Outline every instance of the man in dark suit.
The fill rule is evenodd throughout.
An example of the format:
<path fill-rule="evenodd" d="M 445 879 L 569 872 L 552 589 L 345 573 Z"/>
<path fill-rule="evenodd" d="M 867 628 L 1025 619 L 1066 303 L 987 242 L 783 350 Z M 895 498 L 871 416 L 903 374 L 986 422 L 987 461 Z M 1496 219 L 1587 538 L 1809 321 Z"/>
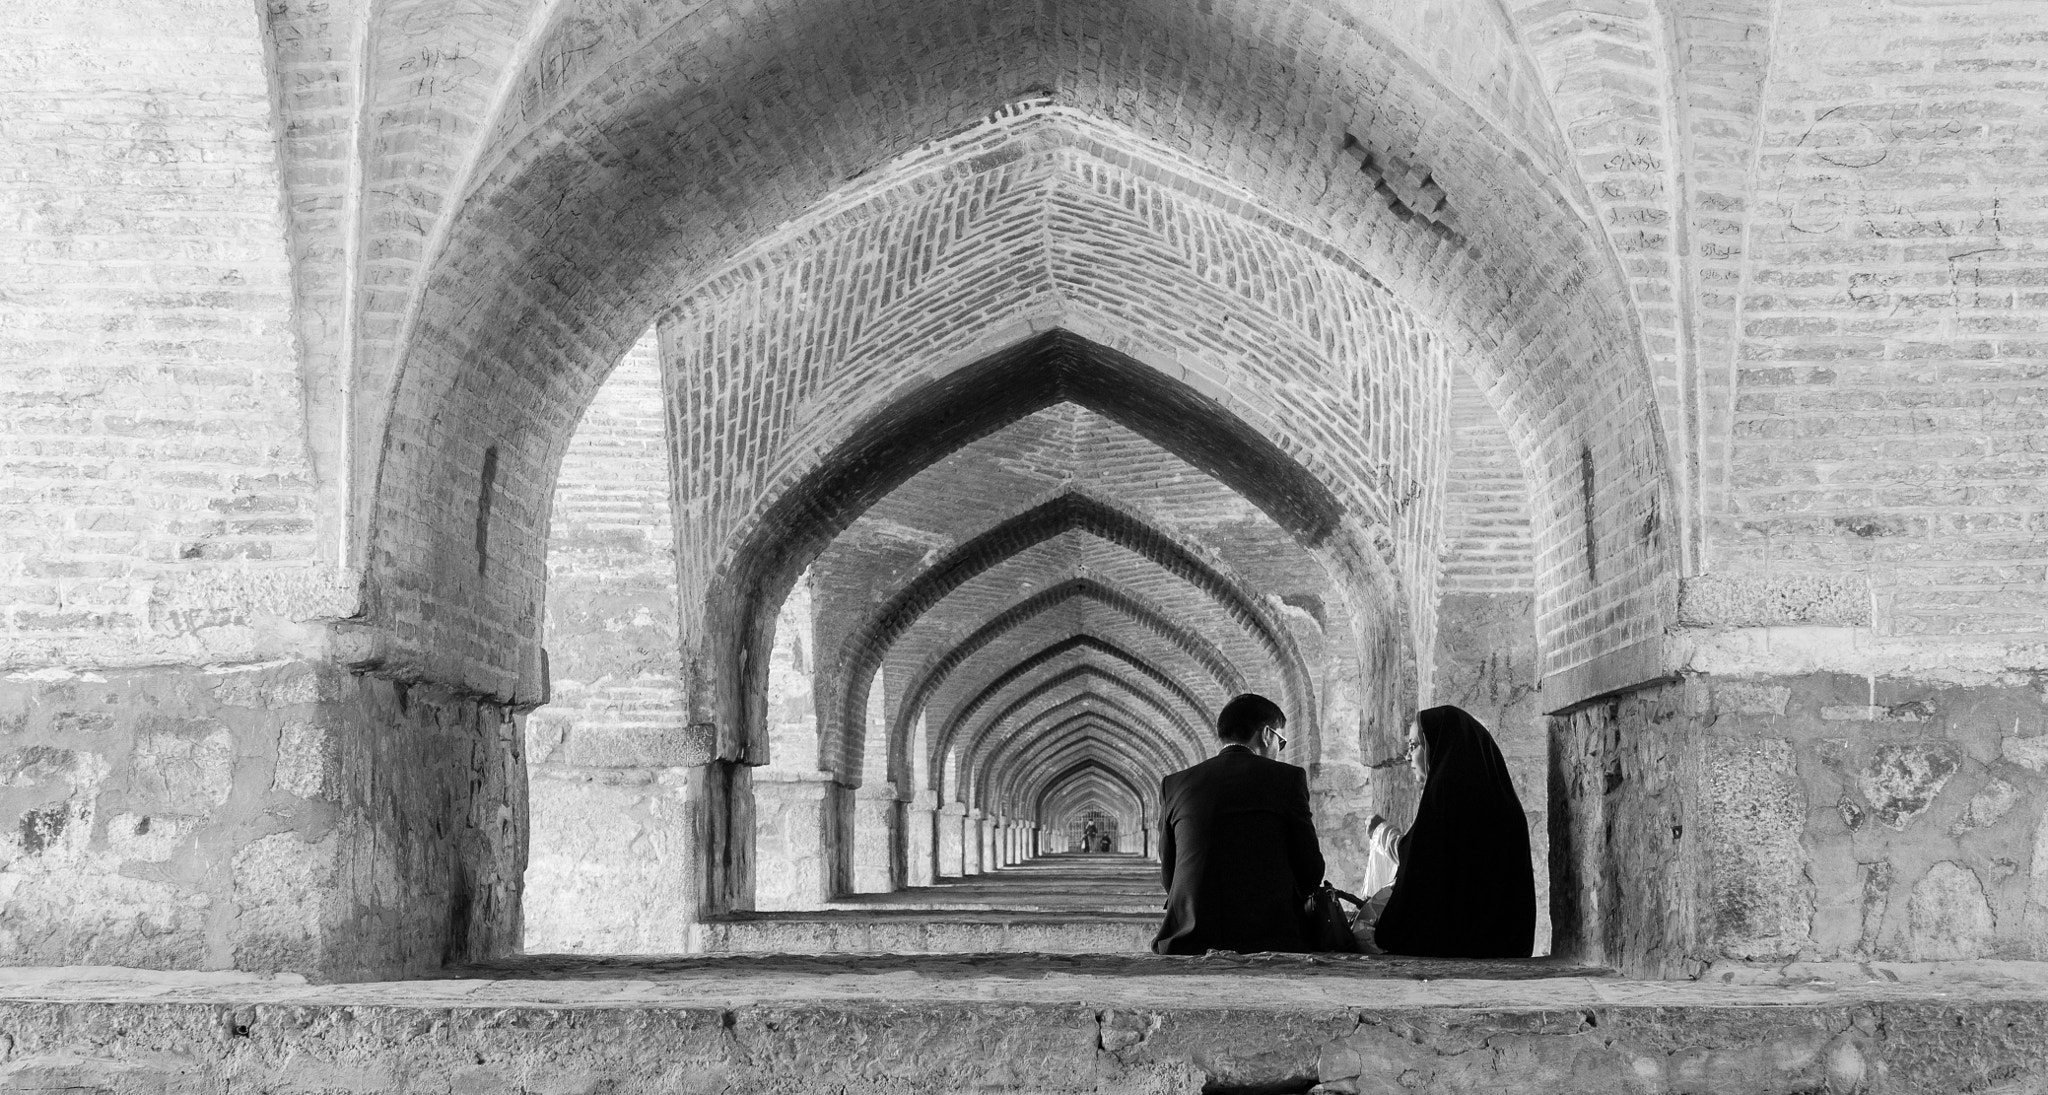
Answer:
<path fill-rule="evenodd" d="M 1322 882 L 1324 863 L 1311 817 L 1305 770 L 1270 758 L 1267 753 L 1284 748 L 1285 714 L 1270 699 L 1249 692 L 1232 699 L 1219 714 L 1217 732 L 1224 744 L 1216 757 L 1165 777 L 1161 789 L 1160 852 L 1163 880 L 1168 892 L 1165 918 L 1151 946 L 1159 954 L 1198 954 L 1214 948 L 1243 952 L 1306 950 L 1301 912 L 1306 898 Z"/>

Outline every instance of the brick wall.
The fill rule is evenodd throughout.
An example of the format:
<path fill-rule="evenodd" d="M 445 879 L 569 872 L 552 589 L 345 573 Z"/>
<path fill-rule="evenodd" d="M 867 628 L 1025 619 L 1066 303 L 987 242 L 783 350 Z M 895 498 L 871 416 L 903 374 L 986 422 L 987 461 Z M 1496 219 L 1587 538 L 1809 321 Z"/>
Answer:
<path fill-rule="evenodd" d="M 1792 0 L 1776 25 L 1749 205 L 1728 427 L 1732 438 L 1723 498 L 1707 542 L 1710 566 L 1772 575 L 1837 574 L 1866 578 L 1879 631 L 1927 638 L 2039 634 L 2048 618 L 2038 587 L 2043 572 L 2040 375 L 2048 359 L 2048 296 L 2042 292 L 2043 201 L 2040 46 L 2031 4 L 1859 4 Z"/>
<path fill-rule="evenodd" d="M 1444 525 L 1440 548 L 1443 557 L 1440 589 L 1444 594 L 1481 593 L 1526 593 L 1533 590 L 1529 517 L 1529 486 L 1518 455 L 1501 426 L 1499 415 L 1468 373 L 1457 370 L 1451 381 L 1447 467 L 1441 512 Z"/>
<path fill-rule="evenodd" d="M 291 302 L 262 39 L 247 6 L 196 1 L 91 11 L 30 5 L 10 11 L 0 69 L 0 169 L 11 214 L 0 224 L 0 265 L 9 271 L 0 348 L 0 667 L 134 665 L 266 659 L 313 644 L 297 621 L 349 611 L 323 567 L 315 532 L 321 497 L 308 471 L 302 399 L 291 334 Z"/>
<path fill-rule="evenodd" d="M 549 657 L 550 695 L 525 723 L 530 776 L 531 836 L 525 882 L 524 946 L 529 952 L 642 952 L 686 945 L 688 936 L 666 915 L 649 913 L 648 894 L 665 894 L 664 914 L 676 903 L 677 872 L 661 863 L 686 855 L 691 841 L 685 785 L 679 777 L 684 718 L 678 663 L 674 559 L 667 449 L 656 343 L 651 330 L 622 358 L 584 414 L 564 453 L 550 511 L 547 606 L 542 640 Z"/>
<path fill-rule="evenodd" d="M 660 738 L 677 736 L 684 722 L 677 637 L 674 554 L 660 376 L 652 331 L 625 356 L 584 414 L 564 456 L 550 514 L 547 611 L 543 640 L 549 656 L 551 695 L 528 723 L 535 763 L 603 766 L 661 755 Z"/>

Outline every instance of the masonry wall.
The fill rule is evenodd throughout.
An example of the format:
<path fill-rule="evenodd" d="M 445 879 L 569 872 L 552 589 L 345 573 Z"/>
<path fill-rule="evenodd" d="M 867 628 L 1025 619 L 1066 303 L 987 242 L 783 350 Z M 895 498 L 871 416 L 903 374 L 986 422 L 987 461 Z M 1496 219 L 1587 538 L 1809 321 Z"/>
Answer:
<path fill-rule="evenodd" d="M 1692 676 L 1585 706 L 1551 720 L 1553 909 L 1558 949 L 1648 976 L 1694 976 L 1711 961 L 1931 961 L 2038 958 L 2048 953 L 2048 722 L 2038 681 L 2026 678 L 1964 682 L 1817 672 L 1798 676 Z"/>
<path fill-rule="evenodd" d="M 693 841 L 678 743 L 683 724 L 668 464 L 656 343 L 651 330 L 619 363 L 581 419 L 562 461 L 550 515 L 547 612 L 542 642 L 549 658 L 550 696 L 526 721 L 531 778 L 532 836 L 526 879 L 525 949 L 531 952 L 628 952 L 686 948 L 688 914 L 680 911 L 686 884 L 680 873 Z"/>
<path fill-rule="evenodd" d="M 525 777 L 518 716 L 505 708 L 428 687 L 411 687 L 293 661 L 233 667 L 13 674 L 0 692 L 0 807 L 13 819 L 0 842 L 0 952 L 21 963 L 292 971 L 327 980 L 418 974 L 452 962 L 494 956 L 518 949 L 520 880 L 525 856 Z"/>
<path fill-rule="evenodd" d="M 2048 507 L 2043 376 L 2048 368 L 2048 125 L 2042 119 L 2041 13 L 2025 2 L 1881 3 L 1787 0 L 1773 33 L 1749 200 L 1740 208 L 1743 237 L 1712 240 L 1717 248 L 1747 247 L 1738 296 L 1740 339 L 1728 364 L 1730 450 L 1710 510 L 1706 559 L 1709 570 L 1830 576 L 1846 589 L 1830 623 L 1871 623 L 1882 633 L 1938 640 L 1973 635 L 2036 635 L 2048 627 Z M 1702 296 L 1718 303 L 1732 288 L 1717 281 Z"/>
<path fill-rule="evenodd" d="M 318 642 L 300 623 L 310 617 L 347 614 L 348 596 L 316 560 L 333 557 L 314 538 L 321 495 L 309 475 L 301 394 L 291 327 L 291 293 L 262 37 L 248 5 L 204 0 L 148 0 L 114 9 L 12 4 L 0 59 L 0 165 L 9 215 L 0 221 L 0 267 L 8 270 L 0 338 L 0 668 L 192 665 L 276 657 Z"/>

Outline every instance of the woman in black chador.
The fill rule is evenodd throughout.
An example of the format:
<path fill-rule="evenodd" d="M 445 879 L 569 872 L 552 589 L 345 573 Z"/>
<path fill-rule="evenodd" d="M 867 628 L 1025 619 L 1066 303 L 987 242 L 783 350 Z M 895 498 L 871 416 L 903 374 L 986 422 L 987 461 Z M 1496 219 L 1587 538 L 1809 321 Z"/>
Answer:
<path fill-rule="evenodd" d="M 1375 942 L 1385 952 L 1421 956 L 1488 958 L 1530 956 L 1533 944 L 1535 917 L 1534 880 L 1526 821 L 1501 753 L 1484 725 L 1460 708 L 1442 705 L 1419 713 L 1409 743 L 1426 781 L 1415 820 L 1398 845 L 1399 872 L 1375 927 Z"/>

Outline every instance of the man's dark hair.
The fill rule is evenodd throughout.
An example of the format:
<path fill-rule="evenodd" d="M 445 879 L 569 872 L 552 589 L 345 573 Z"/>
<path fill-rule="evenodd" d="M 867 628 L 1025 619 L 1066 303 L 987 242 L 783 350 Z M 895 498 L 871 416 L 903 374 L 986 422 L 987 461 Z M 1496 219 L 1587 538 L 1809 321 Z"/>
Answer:
<path fill-rule="evenodd" d="M 1231 699 L 1222 710 L 1217 721 L 1217 735 L 1227 742 L 1249 742 L 1265 726 L 1286 723 L 1286 716 L 1280 707 L 1268 698 L 1254 693 L 1243 693 Z"/>

